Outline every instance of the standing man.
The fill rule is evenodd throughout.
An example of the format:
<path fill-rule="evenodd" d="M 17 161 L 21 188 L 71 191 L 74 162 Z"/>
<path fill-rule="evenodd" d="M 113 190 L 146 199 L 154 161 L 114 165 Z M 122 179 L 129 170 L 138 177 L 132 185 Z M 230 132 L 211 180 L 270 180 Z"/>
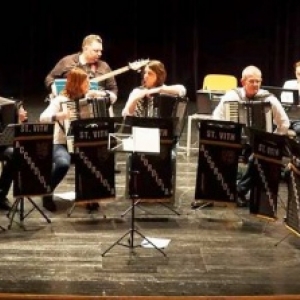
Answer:
<path fill-rule="evenodd" d="M 69 71 L 75 67 L 78 67 L 84 70 L 88 75 L 90 80 L 111 72 L 113 72 L 107 62 L 101 60 L 103 49 L 103 42 L 100 35 L 90 34 L 83 39 L 81 51 L 73 54 L 68 55 L 59 60 L 52 70 L 48 74 L 45 79 L 45 85 L 47 89 L 51 94 L 51 96 L 57 96 L 55 83 L 55 79 L 66 78 Z M 98 82 L 99 88 L 98 96 L 109 96 L 111 104 L 112 106 L 117 100 L 118 89 L 115 77 L 113 76 Z M 113 116 L 113 110 L 111 105 L 110 110 L 110 116 Z"/>

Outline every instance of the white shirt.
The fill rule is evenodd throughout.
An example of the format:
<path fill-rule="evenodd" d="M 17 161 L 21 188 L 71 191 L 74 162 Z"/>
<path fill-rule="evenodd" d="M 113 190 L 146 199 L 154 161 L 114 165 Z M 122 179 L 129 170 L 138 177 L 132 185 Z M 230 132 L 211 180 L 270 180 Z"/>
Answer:
<path fill-rule="evenodd" d="M 280 134 L 286 134 L 290 125 L 289 117 L 287 115 L 279 100 L 275 96 L 271 94 L 266 90 L 260 89 L 256 95 L 257 96 L 261 96 L 265 94 L 270 95 L 266 97 L 265 100 L 271 102 L 272 109 L 273 123 L 275 124 L 276 128 L 274 132 Z M 237 101 L 241 100 L 238 94 L 235 90 L 230 90 L 223 96 L 222 96 L 220 101 L 213 113 L 212 118 L 218 120 L 225 120 L 225 107 L 224 102 L 233 101 Z M 239 91 L 243 100 L 247 100 L 244 88 L 237 88 Z"/>
<path fill-rule="evenodd" d="M 40 118 L 40 122 L 47 123 L 52 123 L 52 117 L 56 115 L 56 113 L 62 111 L 62 103 L 63 103 L 70 100 L 66 97 L 61 95 L 57 96 L 51 100 L 47 108 L 41 113 Z M 67 143 L 66 139 L 66 135 L 61 127 L 59 125 L 57 120 L 55 123 L 54 129 L 53 142 L 55 144 L 65 144 Z M 64 125 L 62 121 L 59 122 L 63 125 Z"/>
<path fill-rule="evenodd" d="M 299 94 L 300 94 L 300 83 L 297 82 L 297 79 L 292 79 L 294 80 L 288 80 L 284 83 L 283 88 L 290 89 L 292 89 L 299 90 Z M 282 92 L 281 95 L 281 102 L 284 103 L 293 103 L 293 93 L 291 92 Z"/>
<path fill-rule="evenodd" d="M 162 86 L 149 89 L 138 87 L 133 89 L 130 94 L 123 110 L 122 111 L 122 115 L 123 117 L 130 116 L 134 115 L 134 113 L 130 113 L 130 107 L 132 106 L 136 107 L 137 102 L 147 95 L 149 94 L 156 93 L 161 93 L 173 95 L 177 95 L 183 98 L 186 94 L 186 89 L 183 85 L 179 84 L 171 85 L 168 86 L 163 84 Z M 162 91 L 159 90 L 162 89 Z"/>

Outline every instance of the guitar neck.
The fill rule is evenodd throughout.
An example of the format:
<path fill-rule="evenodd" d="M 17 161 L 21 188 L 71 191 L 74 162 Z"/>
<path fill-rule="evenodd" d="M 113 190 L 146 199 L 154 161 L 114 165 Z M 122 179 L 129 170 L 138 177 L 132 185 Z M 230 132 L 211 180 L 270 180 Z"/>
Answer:
<path fill-rule="evenodd" d="M 97 82 L 97 83 L 105 80 L 112 77 L 123 73 L 129 70 L 130 69 L 129 66 L 126 66 L 118 69 L 105 74 L 101 75 L 90 80 L 92 82 Z"/>

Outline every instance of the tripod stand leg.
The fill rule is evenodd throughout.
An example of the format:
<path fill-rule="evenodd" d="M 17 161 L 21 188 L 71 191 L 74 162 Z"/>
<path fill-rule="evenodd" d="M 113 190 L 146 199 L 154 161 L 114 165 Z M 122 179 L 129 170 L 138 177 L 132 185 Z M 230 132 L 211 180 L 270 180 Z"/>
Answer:
<path fill-rule="evenodd" d="M 45 219 L 48 223 L 51 223 L 51 221 L 47 216 L 39 207 L 31 198 L 27 197 L 27 198 L 29 201 L 33 206 L 37 211 L 38 209 L 38 211 Z"/>
<path fill-rule="evenodd" d="M 75 202 L 69 210 L 67 214 L 68 217 L 70 217 L 75 208 L 76 204 Z"/>
<path fill-rule="evenodd" d="M 275 246 L 277 246 L 287 238 L 291 233 L 289 233 L 285 236 L 273 246 L 277 247 Z"/>
<path fill-rule="evenodd" d="M 173 212 L 177 215 L 180 215 L 180 213 L 171 207 L 164 203 L 160 202 L 158 203 L 160 204 Z"/>
<path fill-rule="evenodd" d="M 108 248 L 104 251 L 101 255 L 104 257 L 106 253 L 110 251 L 114 246 L 119 245 L 125 246 L 129 248 L 130 248 L 130 245 L 121 244 L 120 242 L 129 234 L 130 234 L 130 230 L 127 232 L 122 236 Z"/>
<path fill-rule="evenodd" d="M 40 214 L 45 218 L 48 223 L 51 223 L 51 221 L 46 215 L 31 198 L 27 197 L 28 201 L 32 204 L 33 208 L 25 215 L 24 214 L 24 201 L 25 197 L 19 197 L 21 198 L 17 198 L 13 205 L 11 210 L 10 211 L 7 216 L 10 218 L 10 222 L 8 226 L 8 229 L 10 229 L 14 220 L 14 218 L 17 212 L 19 212 L 19 223 L 21 227 L 24 227 L 24 219 L 35 209 L 37 209 Z M 19 209 L 18 211 L 18 207 L 19 205 Z"/>
<path fill-rule="evenodd" d="M 8 227 L 8 229 L 11 229 L 14 218 L 18 210 L 18 206 L 20 203 L 20 223 L 22 227 L 23 225 L 22 226 L 23 217 L 22 208 L 24 208 L 24 205 L 21 205 L 23 201 L 22 202 L 23 198 L 16 198 L 15 202 L 13 204 L 11 210 L 8 212 L 7 216 L 10 220 Z"/>
<path fill-rule="evenodd" d="M 147 238 L 141 233 L 137 230 L 135 228 L 134 231 L 135 232 L 141 237 L 149 243 L 154 248 L 160 252 L 165 256 L 166 256 L 165 252 L 163 251 L 159 248 Z"/>
<path fill-rule="evenodd" d="M 206 201 L 208 202 L 205 202 L 198 207 L 194 209 L 195 211 L 200 210 L 204 208 L 213 206 L 213 202 L 212 202 Z"/>
<path fill-rule="evenodd" d="M 138 200 L 136 201 L 127 209 L 121 214 L 121 217 L 123 217 L 130 211 L 139 204 L 141 200 Z"/>

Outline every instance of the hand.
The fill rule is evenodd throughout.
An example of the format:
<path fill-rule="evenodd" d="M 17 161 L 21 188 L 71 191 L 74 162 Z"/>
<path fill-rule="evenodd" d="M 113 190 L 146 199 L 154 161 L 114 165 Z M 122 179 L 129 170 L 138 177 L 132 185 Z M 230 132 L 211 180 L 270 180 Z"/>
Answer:
<path fill-rule="evenodd" d="M 86 98 L 98 98 L 103 97 L 107 95 L 106 91 L 100 90 L 89 90 L 86 95 Z"/>

